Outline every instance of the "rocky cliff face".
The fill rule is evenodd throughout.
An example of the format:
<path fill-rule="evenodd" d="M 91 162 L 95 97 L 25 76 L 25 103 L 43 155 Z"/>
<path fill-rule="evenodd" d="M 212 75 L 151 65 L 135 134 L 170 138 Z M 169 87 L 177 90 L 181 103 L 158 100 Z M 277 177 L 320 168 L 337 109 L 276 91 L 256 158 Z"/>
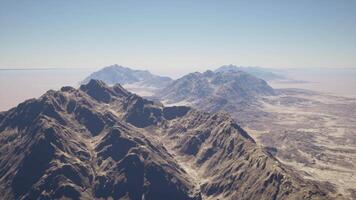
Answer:
<path fill-rule="evenodd" d="M 161 104 L 144 99 L 123 89 L 120 85 L 110 87 L 100 81 L 93 80 L 77 89 L 65 86 L 59 91 L 49 91 L 38 99 L 31 99 L 6 112 L 0 114 L 0 191 L 3 199 L 109 199 L 220 199 L 328 199 L 336 197 L 323 184 L 303 179 L 258 146 L 248 134 L 227 115 L 203 113 L 188 107 L 165 107 Z"/>

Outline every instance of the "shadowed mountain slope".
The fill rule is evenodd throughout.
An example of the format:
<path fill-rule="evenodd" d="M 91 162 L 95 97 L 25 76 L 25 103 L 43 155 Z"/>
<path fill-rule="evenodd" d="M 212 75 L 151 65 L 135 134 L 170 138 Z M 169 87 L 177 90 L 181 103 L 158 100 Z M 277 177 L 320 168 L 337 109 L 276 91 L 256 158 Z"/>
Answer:
<path fill-rule="evenodd" d="M 161 104 L 144 99 L 123 89 L 120 85 L 110 87 L 100 81 L 92 80 L 78 89 L 64 87 L 59 91 L 49 91 L 38 99 L 31 99 L 0 115 L 0 190 L 3 199 L 108 199 L 225 199 L 330 199 L 335 196 L 323 184 L 303 179 L 255 144 L 252 138 L 226 114 L 208 114 L 186 107 L 165 107 Z"/>

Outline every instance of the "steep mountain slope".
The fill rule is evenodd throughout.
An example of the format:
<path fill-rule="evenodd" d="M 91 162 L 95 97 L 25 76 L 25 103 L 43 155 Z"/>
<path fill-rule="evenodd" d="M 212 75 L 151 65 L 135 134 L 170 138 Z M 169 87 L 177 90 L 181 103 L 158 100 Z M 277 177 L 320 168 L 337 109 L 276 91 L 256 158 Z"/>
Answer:
<path fill-rule="evenodd" d="M 75 199 L 109 198 L 144 199 L 200 199 L 199 194 L 191 190 L 192 184 L 187 175 L 162 145 L 153 140 L 148 139 L 149 134 L 124 121 L 135 121 L 135 110 L 148 103 L 154 110 L 154 104 L 129 93 L 118 85 L 110 88 L 97 81 L 92 81 L 77 90 L 66 86 L 59 91 L 50 91 L 38 99 L 30 100 L 23 103 L 6 113 L 0 123 L 1 139 L 0 155 L 1 193 L 4 199 L 54 199 L 64 197 Z M 143 120 L 137 123 L 144 123 L 151 122 Z"/>
<path fill-rule="evenodd" d="M 86 83 L 93 79 L 101 80 L 108 84 L 123 84 L 121 85 L 128 84 L 134 84 L 138 86 L 154 87 L 159 88 L 164 87 L 172 81 L 169 77 L 158 76 L 152 74 L 148 71 L 140 70 L 134 70 L 126 67 L 120 66 L 115 64 L 110 66 L 105 67 L 93 73 L 86 78 L 82 83 Z"/>
<path fill-rule="evenodd" d="M 146 100 L 125 90 L 119 85 L 110 87 L 100 81 L 91 80 L 88 84 L 81 86 L 79 90 L 69 87 L 64 87 L 59 91 L 49 91 L 38 99 L 31 99 L 0 115 L 0 190 L 3 199 L 56 199 L 60 198 L 81 199 L 98 199 L 102 198 L 127 199 L 329 199 L 333 196 L 323 184 L 305 180 L 283 165 L 272 156 L 256 145 L 249 135 L 228 116 L 221 114 L 210 115 L 187 107 L 165 107 L 159 103 Z"/>

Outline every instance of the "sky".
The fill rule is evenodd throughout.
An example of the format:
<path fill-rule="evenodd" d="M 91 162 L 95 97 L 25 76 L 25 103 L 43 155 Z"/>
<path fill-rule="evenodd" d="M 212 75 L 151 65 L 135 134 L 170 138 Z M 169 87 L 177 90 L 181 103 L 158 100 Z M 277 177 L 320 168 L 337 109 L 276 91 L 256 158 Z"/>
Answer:
<path fill-rule="evenodd" d="M 235 64 L 241 66 L 259 66 L 277 68 L 319 67 L 351 68 L 356 66 L 356 0 L 260 0 L 238 1 L 211 0 L 145 1 L 74 0 L 49 1 L 45 0 L 0 0 L 0 68 L 56 68 L 60 67 L 77 68 L 95 68 L 115 64 L 149 70 L 156 73 L 169 75 L 218 67 L 225 64 Z"/>

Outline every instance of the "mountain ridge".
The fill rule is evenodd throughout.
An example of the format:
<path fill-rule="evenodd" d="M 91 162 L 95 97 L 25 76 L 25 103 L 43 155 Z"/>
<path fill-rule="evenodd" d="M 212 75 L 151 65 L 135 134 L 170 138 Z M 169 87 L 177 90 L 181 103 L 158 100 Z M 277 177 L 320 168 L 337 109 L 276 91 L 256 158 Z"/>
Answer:
<path fill-rule="evenodd" d="M 303 179 L 281 163 L 263 149 L 257 146 L 253 139 L 235 122 L 228 115 L 220 113 L 212 114 L 204 113 L 185 106 L 165 107 L 160 103 L 148 100 L 127 91 L 119 85 L 110 87 L 101 81 L 93 80 L 77 89 L 65 87 L 58 91 L 49 91 L 39 98 L 26 101 L 4 113 L 0 119 L 0 185 L 0 189 L 4 199 L 40 199 L 57 198 L 86 199 L 114 198 L 133 199 L 260 199 L 331 199 L 333 195 L 324 184 Z M 187 163 L 191 163 L 191 168 L 187 168 Z M 178 162 L 184 160 L 185 165 Z"/>
<path fill-rule="evenodd" d="M 173 80 L 168 77 L 155 75 L 147 70 L 136 70 L 125 67 L 115 64 L 103 68 L 91 74 L 82 81 L 83 84 L 88 83 L 92 79 L 96 79 L 101 80 L 108 84 L 112 85 L 117 84 L 135 84 L 139 86 L 153 87 L 160 88 L 165 86 Z"/>
<path fill-rule="evenodd" d="M 231 65 L 224 65 L 214 70 L 214 72 L 233 72 L 242 71 L 250 74 L 267 81 L 276 80 L 281 80 L 286 79 L 286 77 L 280 74 L 275 72 L 276 70 L 260 67 L 250 67 L 238 66 L 230 64 Z"/>
<path fill-rule="evenodd" d="M 200 110 L 214 113 L 217 112 L 226 112 L 232 115 L 232 117 L 240 123 L 245 123 L 249 120 L 253 120 L 253 118 L 246 120 L 239 120 L 241 119 L 245 119 L 256 114 L 260 109 L 261 104 L 259 100 L 264 97 L 277 95 L 278 91 L 269 86 L 267 82 L 254 76 L 242 71 L 230 71 L 214 72 L 209 70 L 202 73 L 199 72 L 191 73 L 181 78 L 174 81 L 166 87 L 157 92 L 155 98 L 161 101 L 166 105 L 188 105 L 196 108 Z"/>

